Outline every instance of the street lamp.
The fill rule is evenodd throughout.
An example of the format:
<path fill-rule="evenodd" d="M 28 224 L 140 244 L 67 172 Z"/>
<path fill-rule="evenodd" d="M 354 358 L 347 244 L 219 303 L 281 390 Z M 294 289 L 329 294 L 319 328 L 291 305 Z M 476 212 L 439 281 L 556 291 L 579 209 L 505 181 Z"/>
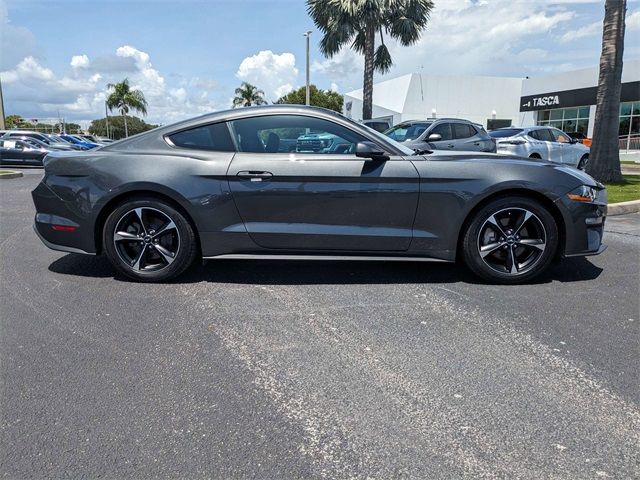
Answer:
<path fill-rule="evenodd" d="M 306 31 L 303 35 L 306 39 L 306 94 L 305 101 L 307 106 L 310 105 L 310 64 L 309 66 L 310 60 L 310 51 L 309 47 L 310 43 L 310 36 L 313 31 Z"/>

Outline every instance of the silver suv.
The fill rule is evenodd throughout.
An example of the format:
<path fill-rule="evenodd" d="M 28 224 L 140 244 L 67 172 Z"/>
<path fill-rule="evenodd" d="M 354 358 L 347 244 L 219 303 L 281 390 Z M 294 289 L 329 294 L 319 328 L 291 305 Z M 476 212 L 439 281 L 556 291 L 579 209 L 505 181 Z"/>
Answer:
<path fill-rule="evenodd" d="M 496 143 L 487 133 L 482 126 L 463 119 L 443 118 L 441 119 L 415 120 L 403 122 L 387 130 L 383 133 L 393 139 L 404 144 L 408 147 L 418 150 L 454 150 L 465 151 L 496 152 Z"/>
<path fill-rule="evenodd" d="M 584 170 L 589 160 L 590 149 L 560 130 L 555 128 L 543 126 L 520 128 L 509 127 L 490 131 L 489 135 L 497 141 L 497 152 L 532 158 L 538 158 L 568 165 Z"/>

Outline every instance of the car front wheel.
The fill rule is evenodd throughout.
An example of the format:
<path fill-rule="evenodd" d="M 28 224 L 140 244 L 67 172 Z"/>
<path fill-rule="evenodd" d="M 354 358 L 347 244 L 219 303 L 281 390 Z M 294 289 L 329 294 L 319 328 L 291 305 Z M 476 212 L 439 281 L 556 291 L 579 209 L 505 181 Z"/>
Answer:
<path fill-rule="evenodd" d="M 103 233 L 103 244 L 105 253 L 115 268 L 127 276 L 140 281 L 151 282 L 165 281 L 180 275 L 193 263 L 197 250 L 197 244 L 194 230 L 183 214 L 171 205 L 163 201 L 152 198 L 135 198 L 122 203 L 111 212 L 105 223 Z"/>
<path fill-rule="evenodd" d="M 584 171 L 588 165 L 589 157 L 588 155 L 584 155 L 580 160 L 578 164 L 577 168 Z"/>
<path fill-rule="evenodd" d="M 510 284 L 521 283 L 532 279 L 546 270 L 554 257 L 558 246 L 558 230 L 554 218 L 548 210 L 538 202 L 530 198 L 513 196 L 496 199 L 483 207 L 473 217 L 463 238 L 463 254 L 466 265 L 476 274 L 484 279 L 494 283 Z"/>

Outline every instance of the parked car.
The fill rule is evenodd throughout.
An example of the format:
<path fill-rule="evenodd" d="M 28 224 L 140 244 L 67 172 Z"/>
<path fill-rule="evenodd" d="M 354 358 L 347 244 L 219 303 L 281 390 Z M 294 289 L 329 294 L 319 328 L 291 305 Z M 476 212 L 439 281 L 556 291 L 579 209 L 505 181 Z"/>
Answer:
<path fill-rule="evenodd" d="M 391 127 L 391 123 L 387 120 L 375 119 L 368 120 L 363 120 L 362 123 L 367 126 L 379 132 L 384 132 Z"/>
<path fill-rule="evenodd" d="M 22 141 L 30 145 L 35 148 L 49 150 L 49 151 L 58 150 L 63 150 L 68 151 L 75 150 L 70 146 L 54 144 L 47 144 L 35 138 L 30 137 L 26 136 L 22 136 L 20 137 L 12 137 Z"/>
<path fill-rule="evenodd" d="M 44 157 L 50 152 L 47 149 L 35 147 L 25 141 L 10 139 L 0 139 L 0 165 L 23 166 L 42 166 Z"/>
<path fill-rule="evenodd" d="M 599 254 L 605 247 L 601 244 L 607 201 L 606 188 L 579 170 L 539 160 L 475 152 L 440 152 L 419 156 L 414 150 L 337 113 L 314 107 L 274 105 L 218 112 L 160 128 L 108 145 L 95 152 L 52 152 L 46 157 L 44 178 L 33 192 L 36 232 L 49 248 L 69 252 L 95 254 L 103 252 L 120 272 L 140 281 L 164 281 L 183 273 L 199 255 L 206 259 L 289 259 L 454 261 L 460 257 L 473 272 L 490 282 L 515 283 L 529 280 L 545 271 L 555 258 Z M 300 130 L 327 133 L 352 146 L 347 151 L 267 153 L 262 139 L 277 131 L 284 139 L 298 138 Z"/>
<path fill-rule="evenodd" d="M 400 142 L 409 147 L 419 151 L 428 150 L 454 150 L 463 151 L 496 152 L 496 144 L 483 128 L 479 125 L 462 119 L 443 118 L 439 119 L 419 120 L 403 122 L 385 131 L 384 134 L 396 141 Z"/>
<path fill-rule="evenodd" d="M 90 149 L 98 147 L 99 145 L 87 141 L 79 138 L 73 135 L 63 134 L 59 134 L 58 137 L 63 139 L 71 143 L 79 146 L 85 149 Z"/>
<path fill-rule="evenodd" d="M 555 128 L 544 126 L 536 126 L 524 128 L 505 128 L 494 130 L 488 133 L 497 141 L 498 153 L 502 153 L 524 157 L 541 159 L 572 166 L 584 171 L 588 163 L 590 149 L 560 130 Z"/>
<path fill-rule="evenodd" d="M 584 133 L 580 132 L 567 132 L 567 136 L 568 135 L 572 138 L 578 140 L 578 142 L 590 148 L 592 144 L 592 139 L 586 136 Z"/>
<path fill-rule="evenodd" d="M 5 139 L 20 139 L 18 138 L 28 137 L 36 139 L 50 146 L 60 147 L 69 146 L 69 143 L 43 133 L 33 131 L 19 130 L 13 130 L 6 133 L 2 138 Z M 80 147 L 74 147 L 75 150 L 80 150 Z"/>

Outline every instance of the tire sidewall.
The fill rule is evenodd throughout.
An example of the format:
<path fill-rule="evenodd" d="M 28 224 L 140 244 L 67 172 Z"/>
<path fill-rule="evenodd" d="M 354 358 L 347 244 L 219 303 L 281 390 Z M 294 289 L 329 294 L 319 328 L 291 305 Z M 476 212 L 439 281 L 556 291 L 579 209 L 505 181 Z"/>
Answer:
<path fill-rule="evenodd" d="M 118 271 L 131 278 L 148 282 L 159 282 L 168 280 L 181 274 L 192 264 L 196 254 L 197 244 L 192 226 L 182 213 L 172 206 L 160 200 L 152 198 L 136 198 L 122 202 L 110 213 L 105 222 L 103 230 L 103 240 L 104 252 L 110 261 Z M 172 219 L 177 227 L 180 238 L 180 248 L 174 261 L 168 266 L 158 271 L 147 272 L 134 270 L 123 261 L 116 250 L 113 240 L 113 235 L 117 224 L 124 214 L 136 208 L 151 208 L 161 211 Z"/>
<path fill-rule="evenodd" d="M 526 197 L 511 196 L 496 199 L 479 209 L 474 215 L 465 234 L 462 247 L 465 263 L 473 272 L 484 279 L 494 283 L 509 284 L 522 283 L 532 279 L 545 271 L 555 256 L 559 241 L 557 224 L 552 214 L 537 201 Z M 543 224 L 546 235 L 546 248 L 541 257 L 530 271 L 520 275 L 511 275 L 498 272 L 485 264 L 478 251 L 478 237 L 481 229 L 485 222 L 492 214 L 507 208 L 524 208 L 535 214 Z"/>

